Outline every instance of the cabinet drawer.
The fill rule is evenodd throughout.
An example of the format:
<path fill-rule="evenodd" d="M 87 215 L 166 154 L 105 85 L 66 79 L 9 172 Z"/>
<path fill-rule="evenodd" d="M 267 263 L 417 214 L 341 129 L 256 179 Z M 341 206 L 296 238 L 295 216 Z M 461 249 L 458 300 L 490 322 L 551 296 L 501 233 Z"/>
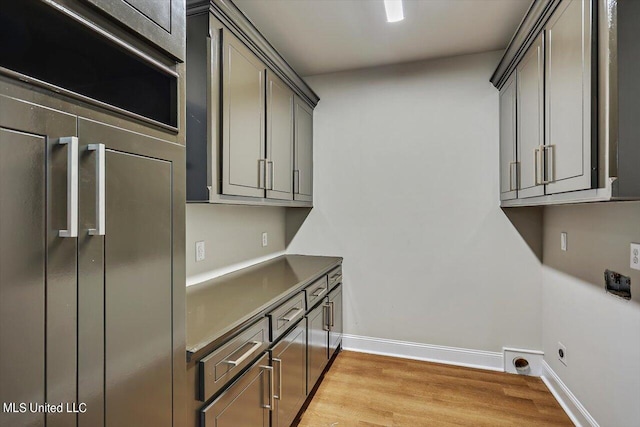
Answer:
<path fill-rule="evenodd" d="M 331 289 L 338 284 L 342 282 L 342 266 L 340 265 L 328 273 L 328 289 Z"/>
<path fill-rule="evenodd" d="M 233 338 L 227 343 L 199 361 L 199 399 L 204 402 L 211 397 L 224 386 L 238 373 L 251 363 L 255 357 L 264 351 L 269 345 L 269 323 L 266 316 Z"/>
<path fill-rule="evenodd" d="M 298 294 L 268 314 L 271 320 L 271 341 L 274 341 L 300 319 L 304 316 L 305 310 L 305 292 L 299 292 Z"/>
<path fill-rule="evenodd" d="M 315 304 L 322 300 L 328 291 L 328 287 L 327 276 L 323 276 L 322 278 L 314 282 L 305 288 L 306 300 L 306 309 L 308 310 L 312 308 Z"/>
<path fill-rule="evenodd" d="M 209 405 L 200 411 L 201 427 L 269 427 L 270 411 L 274 404 L 274 386 L 273 369 L 269 364 L 269 355 L 265 354 L 260 358 L 244 374 Z"/>

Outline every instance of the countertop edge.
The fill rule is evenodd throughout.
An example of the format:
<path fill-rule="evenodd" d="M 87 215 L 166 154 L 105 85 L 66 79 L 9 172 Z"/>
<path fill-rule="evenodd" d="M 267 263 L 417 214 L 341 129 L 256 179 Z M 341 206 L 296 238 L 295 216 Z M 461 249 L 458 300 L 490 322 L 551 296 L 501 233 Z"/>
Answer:
<path fill-rule="evenodd" d="M 270 309 L 276 307 L 292 296 L 296 293 L 301 291 L 309 284 L 343 263 L 343 257 L 331 257 L 336 259 L 336 261 L 321 269 L 315 274 L 292 286 L 286 291 L 275 297 L 255 310 L 245 316 L 239 321 L 224 329 L 222 333 L 210 337 L 202 341 L 196 345 L 186 349 L 186 359 L 187 363 L 198 360 L 216 347 L 222 344 L 232 336 L 249 326 L 260 317 L 265 316 Z"/>

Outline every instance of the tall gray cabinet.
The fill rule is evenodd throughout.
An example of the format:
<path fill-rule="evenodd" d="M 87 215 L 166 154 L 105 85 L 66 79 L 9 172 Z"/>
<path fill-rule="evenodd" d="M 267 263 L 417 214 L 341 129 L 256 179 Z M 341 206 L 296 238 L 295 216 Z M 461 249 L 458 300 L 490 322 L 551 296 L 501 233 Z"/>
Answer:
<path fill-rule="evenodd" d="M 185 358 L 184 255 L 185 149 L 178 100 L 183 92 L 182 66 L 158 55 L 157 62 L 149 60 L 134 42 L 125 49 L 95 28 L 103 16 L 88 9 L 82 16 L 62 5 L 30 0 L 3 6 L 2 40 L 18 25 L 26 34 L 19 56 L 0 45 L 0 293 L 0 401 L 18 403 L 13 410 L 0 412 L 0 425 L 16 427 L 109 427 L 114 426 L 175 427 L 184 425 Z M 60 74 L 43 63 L 44 53 L 65 55 L 79 65 Z M 117 76 L 107 63 L 105 70 L 86 75 L 82 55 L 94 51 L 96 64 L 106 59 L 121 71 Z M 19 402 L 62 404 L 62 412 L 21 412 Z M 153 105 L 138 102 L 146 86 L 139 86 L 142 78 L 155 88 Z M 46 39 L 41 35 L 59 29 L 58 37 Z"/>

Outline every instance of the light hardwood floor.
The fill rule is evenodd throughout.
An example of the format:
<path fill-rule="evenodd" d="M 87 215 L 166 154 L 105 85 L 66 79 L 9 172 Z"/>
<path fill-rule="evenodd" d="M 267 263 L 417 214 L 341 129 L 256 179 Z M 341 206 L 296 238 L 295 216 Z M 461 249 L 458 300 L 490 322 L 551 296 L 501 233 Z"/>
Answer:
<path fill-rule="evenodd" d="M 420 426 L 518 426 L 569 426 L 573 425 L 546 387 L 539 378 L 374 355 L 344 351 L 337 357 L 300 420 L 298 427 L 399 426 L 415 427 Z"/>

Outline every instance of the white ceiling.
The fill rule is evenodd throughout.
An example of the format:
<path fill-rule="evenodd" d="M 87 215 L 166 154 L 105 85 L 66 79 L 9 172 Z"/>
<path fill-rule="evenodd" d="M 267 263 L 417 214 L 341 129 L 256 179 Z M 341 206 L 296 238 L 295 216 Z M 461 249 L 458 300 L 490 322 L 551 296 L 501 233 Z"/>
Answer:
<path fill-rule="evenodd" d="M 481 52 L 505 48 L 532 0 L 404 0 L 405 19 L 397 23 L 387 23 L 382 0 L 233 0 L 298 73 L 305 76 L 365 67 Z"/>

